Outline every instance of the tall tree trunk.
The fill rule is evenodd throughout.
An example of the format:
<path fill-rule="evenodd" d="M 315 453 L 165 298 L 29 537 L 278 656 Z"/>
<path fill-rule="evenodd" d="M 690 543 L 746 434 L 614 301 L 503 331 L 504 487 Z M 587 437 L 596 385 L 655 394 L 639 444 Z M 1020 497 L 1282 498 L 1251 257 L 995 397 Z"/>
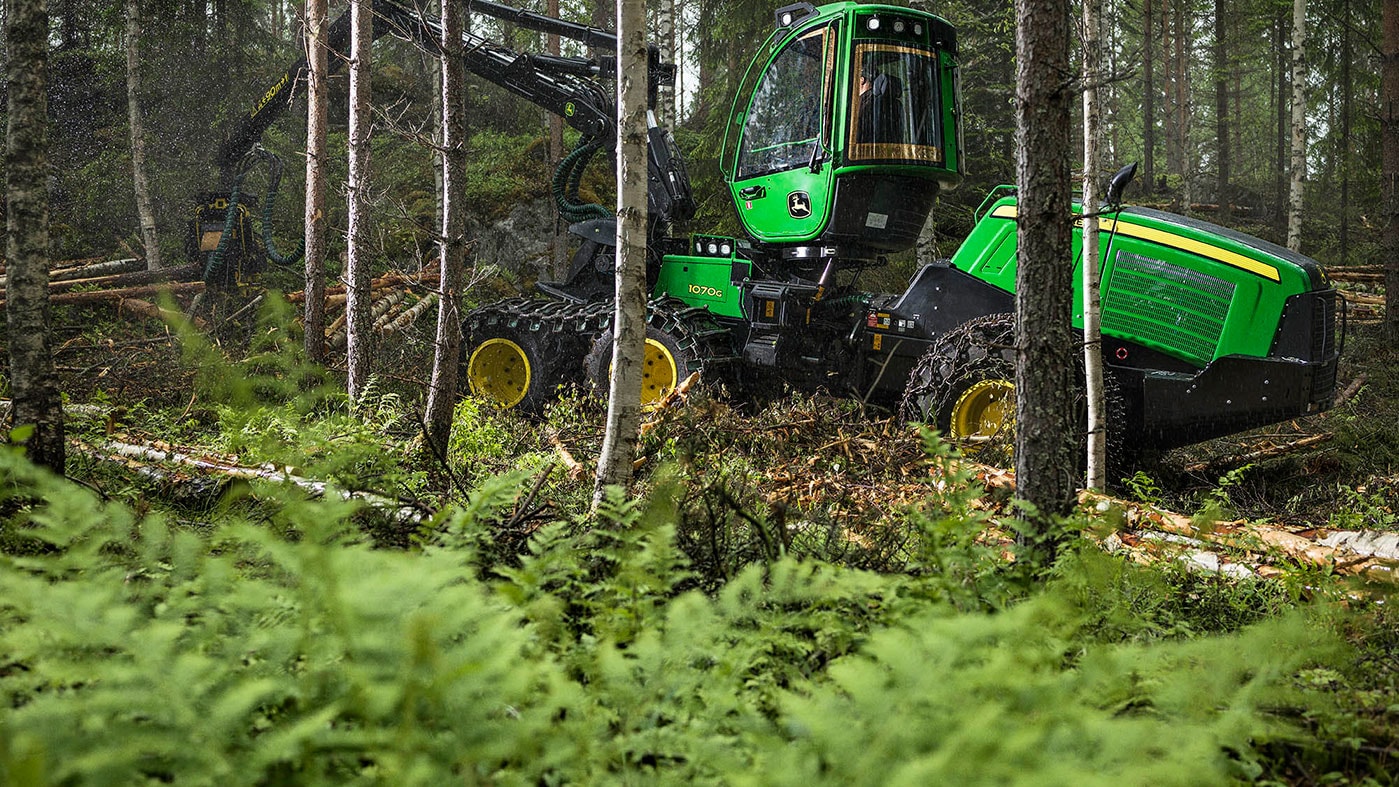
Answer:
<path fill-rule="evenodd" d="M 676 0 L 659 0 L 657 22 L 657 36 L 663 61 L 673 64 L 678 63 L 676 39 Z M 656 107 L 656 114 L 659 124 L 663 126 L 673 125 L 677 116 L 676 112 L 677 90 L 670 90 L 659 98 Z"/>
<path fill-rule="evenodd" d="M 1016 448 L 1017 494 L 1038 511 L 1039 537 L 1027 537 L 1031 560 L 1046 566 L 1054 554 L 1050 518 L 1070 511 L 1077 484 L 1076 420 L 1073 407 L 1075 338 L 1072 329 L 1072 272 L 1070 206 L 1071 94 L 1064 75 L 1069 73 L 1069 3 L 1065 0 L 1016 0 L 1016 182 L 1019 196 L 1018 265 L 1016 280 Z"/>
<path fill-rule="evenodd" d="M 1143 61 L 1143 173 L 1147 193 L 1154 193 L 1156 189 L 1155 147 L 1156 143 L 1155 128 L 1156 124 L 1155 99 L 1157 89 L 1154 74 L 1154 55 L 1156 43 L 1153 33 L 1153 13 L 1152 0 L 1143 0 L 1143 13 L 1144 27 L 1142 53 Z"/>
<path fill-rule="evenodd" d="M 306 163 L 304 286 L 305 294 L 303 322 L 305 353 L 315 363 L 324 363 L 326 359 L 325 333 L 326 321 L 325 291 L 326 287 L 325 261 L 327 245 L 326 199 L 327 179 L 325 169 L 327 157 L 328 103 L 327 0 L 307 0 L 305 9 L 306 25 L 305 45 L 308 62 Z"/>
<path fill-rule="evenodd" d="M 1343 10 L 1341 54 L 1341 102 L 1339 167 L 1340 175 L 1339 211 L 1340 215 L 1338 236 L 1339 260 L 1342 265 L 1348 263 L 1350 242 L 1350 215 L 1351 131 L 1352 97 L 1355 89 L 1351 77 L 1351 62 L 1353 54 L 1351 44 L 1351 0 L 1344 0 L 1342 6 Z"/>
<path fill-rule="evenodd" d="M 47 49 L 49 26 L 46 0 L 8 0 L 6 34 L 7 51 L 8 107 L 5 160 L 7 285 L 6 314 L 8 335 L 13 426 L 34 428 L 25 441 L 27 456 L 36 463 L 62 474 L 65 466 L 64 426 L 61 400 L 55 379 L 49 340 L 48 264 L 49 260 L 49 211 L 47 175 Z"/>
<path fill-rule="evenodd" d="M 1300 251 L 1301 240 L 1303 197 L 1303 188 L 1306 166 L 1306 127 L 1305 66 L 1304 62 L 1306 9 L 1305 0 L 1293 0 L 1291 71 L 1291 174 L 1288 204 L 1287 247 L 1294 251 Z"/>
<path fill-rule="evenodd" d="M 1277 75 L 1275 108 L 1276 126 L 1274 204 L 1274 222 L 1279 230 L 1285 232 L 1287 217 L 1287 177 L 1290 110 L 1287 58 L 1286 41 L 1287 13 L 1280 9 L 1274 30 L 1276 49 L 1275 71 Z"/>
<path fill-rule="evenodd" d="M 142 240 L 148 269 L 161 269 L 162 265 L 156 222 L 146 170 L 145 132 L 140 105 L 141 84 L 140 73 L 139 44 L 141 35 L 139 1 L 135 0 L 126 0 L 126 65 L 128 116 L 135 197 Z"/>
<path fill-rule="evenodd" d="M 441 59 L 442 150 L 441 161 L 443 189 L 440 248 L 440 293 L 432 374 L 426 408 L 428 439 L 445 455 L 457 393 L 461 345 L 461 319 L 459 311 L 465 264 L 464 182 L 466 163 L 464 106 L 465 72 L 463 63 L 462 6 L 455 0 L 441 0 L 441 14 L 443 55 Z"/>
<path fill-rule="evenodd" d="M 1174 7 L 1173 34 L 1175 51 L 1174 62 L 1176 71 L 1174 87 L 1176 93 L 1175 110 L 1177 115 L 1176 128 L 1181 181 L 1181 188 L 1178 202 L 1180 211 L 1188 213 L 1192 206 L 1194 193 L 1194 164 L 1190 139 L 1192 122 L 1190 85 L 1191 27 L 1189 23 L 1191 8 L 1187 0 L 1177 0 Z"/>
<path fill-rule="evenodd" d="M 347 387 L 351 400 L 357 402 L 367 387 L 370 370 L 372 328 L 370 316 L 369 227 L 371 203 L 369 190 L 370 164 L 372 28 L 373 14 L 370 0 L 351 0 L 351 37 L 349 94 L 348 187 L 348 257 L 346 269 Z"/>
<path fill-rule="evenodd" d="M 1231 187 L 1231 152 L 1229 115 L 1228 64 L 1228 47 L 1226 22 L 1228 18 L 1228 8 L 1226 0 L 1215 0 L 1213 64 L 1214 71 L 1217 149 L 1217 188 L 1218 216 L 1221 221 L 1226 221 L 1230 215 Z"/>
<path fill-rule="evenodd" d="M 1106 458 L 1107 440 L 1102 355 L 1099 250 L 1099 222 L 1095 215 L 1100 201 L 1098 193 L 1098 178 L 1101 167 L 1100 146 L 1102 123 L 1097 84 L 1102 78 L 1100 0 L 1083 0 L 1083 71 L 1085 86 L 1083 94 L 1084 154 L 1082 194 L 1082 262 L 1083 350 L 1087 403 L 1087 463 L 1086 488 L 1102 490 L 1106 485 Z"/>
<path fill-rule="evenodd" d="M 554 235 L 551 244 L 552 275 L 560 280 L 567 274 L 569 261 L 568 254 L 569 236 L 563 229 L 558 218 L 556 218 Z M 566 153 L 564 149 L 564 126 L 562 118 L 552 113 L 546 113 L 548 118 L 549 134 L 549 155 L 551 168 L 555 166 L 562 160 Z M 549 33 L 547 40 L 548 52 L 556 57 L 560 54 L 560 36 L 555 33 Z M 548 0 L 548 15 L 555 17 L 559 16 L 559 0 Z"/>
<path fill-rule="evenodd" d="M 619 0 L 617 7 L 617 35 L 618 135 L 617 176 L 618 214 L 616 246 L 614 340 L 608 414 L 596 478 L 595 501 L 600 500 L 605 486 L 627 484 L 631 478 L 633 449 L 640 423 L 640 403 L 645 333 L 646 294 L 645 290 L 647 202 L 647 109 L 645 13 L 645 0 Z"/>
<path fill-rule="evenodd" d="M 1381 94 L 1383 205 L 1384 216 L 1382 242 L 1385 265 L 1385 323 L 1387 339 L 1392 343 L 1399 343 L 1399 0 L 1383 0 L 1382 17 L 1382 77 Z"/>

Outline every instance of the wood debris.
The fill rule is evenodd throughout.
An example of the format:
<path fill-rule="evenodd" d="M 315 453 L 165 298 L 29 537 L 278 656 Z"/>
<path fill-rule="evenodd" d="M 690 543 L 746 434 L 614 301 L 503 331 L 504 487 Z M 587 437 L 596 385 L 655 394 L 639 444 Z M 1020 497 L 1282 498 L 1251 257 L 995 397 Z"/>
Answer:
<path fill-rule="evenodd" d="M 94 446 L 79 440 L 70 440 L 70 445 L 79 452 L 98 459 L 117 463 L 148 478 L 178 484 L 195 480 L 222 479 L 258 480 L 295 486 L 304 490 L 313 498 L 331 497 L 362 502 L 368 506 L 388 513 L 398 522 L 420 522 L 425 513 L 414 505 L 376 493 L 343 489 L 327 482 L 302 477 L 292 468 L 266 464 L 251 466 L 240 464 L 237 456 L 222 455 L 198 449 L 177 447 L 162 441 L 139 443 L 109 440 Z M 180 468 L 184 473 L 170 471 L 170 465 Z"/>

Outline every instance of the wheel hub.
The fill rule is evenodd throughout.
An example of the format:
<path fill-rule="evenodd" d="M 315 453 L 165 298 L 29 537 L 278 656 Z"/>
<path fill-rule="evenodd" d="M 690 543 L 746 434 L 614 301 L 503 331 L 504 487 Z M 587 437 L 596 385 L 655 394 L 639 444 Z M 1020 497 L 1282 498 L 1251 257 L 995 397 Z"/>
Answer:
<path fill-rule="evenodd" d="M 510 408 L 520 403 L 529 389 L 531 378 L 530 364 L 524 350 L 515 342 L 502 338 L 492 338 L 483 343 L 473 351 L 468 362 L 467 378 L 472 395 L 489 399 L 504 408 Z"/>
<path fill-rule="evenodd" d="M 678 366 L 674 357 L 667 347 L 656 339 L 646 338 L 645 345 L 641 401 L 643 405 L 654 403 L 663 397 L 678 384 Z"/>
<path fill-rule="evenodd" d="M 966 390 L 955 403 L 950 421 L 951 436 L 957 438 L 990 438 L 1007 432 L 1014 426 L 1015 408 L 1015 391 L 1012 383 L 1003 379 L 981 380 Z"/>

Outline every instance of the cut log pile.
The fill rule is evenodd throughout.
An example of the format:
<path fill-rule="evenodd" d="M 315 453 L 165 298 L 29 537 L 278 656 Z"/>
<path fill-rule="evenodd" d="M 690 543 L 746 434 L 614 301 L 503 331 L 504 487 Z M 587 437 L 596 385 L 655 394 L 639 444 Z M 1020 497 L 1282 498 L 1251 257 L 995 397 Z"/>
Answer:
<path fill-rule="evenodd" d="M 439 272 L 434 263 L 415 273 L 393 272 L 370 281 L 372 330 L 381 336 L 399 333 L 409 328 L 426 313 L 430 313 L 438 300 Z M 327 287 L 325 300 L 327 325 L 325 335 L 327 346 L 333 351 L 343 351 L 347 340 L 346 317 L 346 286 Z M 289 293 L 286 300 L 295 304 L 305 303 L 305 291 Z"/>
<path fill-rule="evenodd" d="M 121 308 L 128 299 L 149 299 L 163 294 L 190 295 L 204 291 L 201 266 L 191 265 L 146 271 L 144 260 L 137 258 L 111 260 L 95 259 L 62 262 L 50 271 L 49 298 L 52 305 L 111 303 Z M 159 317 L 160 311 L 147 304 L 126 308 L 130 312 Z M 5 302 L 7 279 L 0 276 L 0 308 Z"/>
<path fill-rule="evenodd" d="M 1385 313 L 1385 296 L 1382 291 L 1385 274 L 1383 265 L 1329 267 L 1324 270 L 1328 279 L 1335 286 L 1347 303 L 1350 321 L 1368 323 L 1383 321 Z M 1380 288 L 1381 292 L 1375 292 L 1375 288 Z"/>

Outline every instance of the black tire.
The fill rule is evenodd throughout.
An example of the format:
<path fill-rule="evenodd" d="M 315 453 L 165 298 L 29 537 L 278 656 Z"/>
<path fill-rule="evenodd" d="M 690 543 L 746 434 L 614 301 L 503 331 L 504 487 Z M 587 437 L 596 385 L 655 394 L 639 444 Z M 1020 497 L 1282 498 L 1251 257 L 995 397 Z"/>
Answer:
<path fill-rule="evenodd" d="M 506 409 L 517 408 L 528 413 L 538 413 L 557 397 L 560 387 L 581 382 L 584 351 L 598 328 L 603 306 L 538 299 L 511 299 L 474 310 L 463 321 L 468 337 L 464 345 L 462 374 L 469 394 L 489 400 Z"/>
<path fill-rule="evenodd" d="M 971 319 L 939 338 L 912 369 L 899 413 L 905 421 L 920 421 L 936 427 L 946 438 L 962 443 L 964 453 L 990 465 L 1011 466 L 1014 460 L 1015 369 L 1014 314 L 998 313 Z M 1134 453 L 1127 448 L 1127 405 L 1120 382 L 1109 370 L 1105 370 L 1104 381 L 1108 428 L 1108 470 L 1110 479 L 1134 460 Z M 1086 420 L 1086 399 L 1081 390 L 1083 374 L 1081 357 L 1078 361 L 1080 423 Z M 1086 454 L 1086 435 L 1078 435 L 1083 449 L 1079 454 Z"/>
<path fill-rule="evenodd" d="M 734 360 L 729 331 L 720 325 L 706 309 L 692 307 L 671 298 L 660 298 L 647 305 L 646 352 L 644 357 L 642 403 L 646 404 L 657 400 L 697 371 L 705 382 L 711 383 L 723 378 Z M 612 356 L 613 333 L 610 328 L 597 335 L 584 362 L 586 377 L 595 391 L 603 395 L 608 391 Z"/>
<path fill-rule="evenodd" d="M 964 452 L 988 463 L 1009 463 L 1013 457 L 1015 356 L 1013 315 L 997 313 L 972 319 L 943 335 L 913 367 L 901 406 L 901 416 L 907 421 L 919 421 L 934 426 L 946 437 L 963 443 Z"/>

